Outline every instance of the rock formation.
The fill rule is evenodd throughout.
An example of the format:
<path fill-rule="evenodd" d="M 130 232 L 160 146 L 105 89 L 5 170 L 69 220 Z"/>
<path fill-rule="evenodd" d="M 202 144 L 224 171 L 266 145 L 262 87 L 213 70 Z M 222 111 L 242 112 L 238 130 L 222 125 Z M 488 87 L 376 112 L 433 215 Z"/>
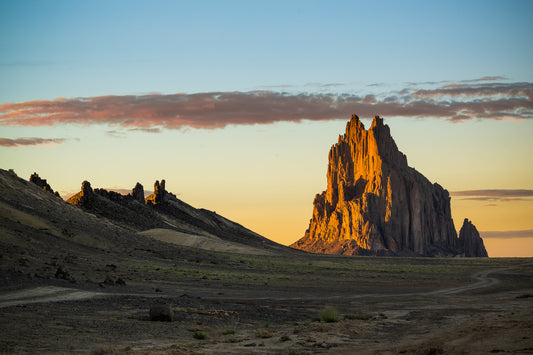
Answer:
<path fill-rule="evenodd" d="M 132 190 L 132 191 L 129 195 L 135 200 L 139 201 L 139 202 L 144 204 L 145 203 L 144 190 L 143 185 L 138 182 L 137 182 L 135 186 Z"/>
<path fill-rule="evenodd" d="M 67 202 L 77 206 L 86 206 L 90 204 L 94 198 L 94 193 L 92 188 L 90 182 L 86 181 L 82 181 L 81 191 L 75 195 L 71 196 L 67 201 Z"/>
<path fill-rule="evenodd" d="M 160 184 L 157 180 L 154 185 L 154 193 L 145 199 L 146 203 L 146 204 L 153 205 L 157 205 L 163 202 L 166 193 L 165 186 L 165 180 L 163 179 Z"/>
<path fill-rule="evenodd" d="M 463 252 L 464 256 L 469 257 L 487 257 L 488 255 L 484 245 L 483 241 L 478 232 L 476 228 L 469 220 L 465 218 L 461 229 L 459 233 L 459 245 L 463 248 Z"/>
<path fill-rule="evenodd" d="M 416 170 L 408 166 L 406 156 L 399 151 L 391 135 L 388 127 L 379 116 L 375 117 L 370 128 L 366 130 L 357 116 L 353 115 L 346 127 L 346 132 L 330 150 L 327 177 L 327 190 L 315 196 L 313 213 L 309 227 L 304 236 L 290 247 L 318 253 L 360 255 L 402 255 L 449 256 L 458 255 L 462 249 L 451 217 L 450 198 L 449 193 L 438 184 L 432 184 Z"/>
<path fill-rule="evenodd" d="M 29 182 L 31 182 L 42 188 L 45 191 L 47 191 L 59 197 L 60 197 L 58 192 L 54 192 L 54 191 L 49 184 L 48 184 L 46 179 L 41 179 L 38 174 L 35 171 L 30 177 Z"/>

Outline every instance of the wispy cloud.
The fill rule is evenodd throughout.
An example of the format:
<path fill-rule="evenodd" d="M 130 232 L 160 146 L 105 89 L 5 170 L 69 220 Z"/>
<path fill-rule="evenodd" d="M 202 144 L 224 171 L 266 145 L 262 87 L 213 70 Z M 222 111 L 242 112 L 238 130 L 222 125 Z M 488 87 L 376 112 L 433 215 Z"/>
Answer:
<path fill-rule="evenodd" d="M 0 138 L 0 146 L 7 147 L 27 146 L 42 145 L 51 145 L 60 144 L 64 143 L 66 139 L 62 138 L 47 138 L 29 137 L 27 138 L 18 138 L 14 139 L 4 138 Z"/>
<path fill-rule="evenodd" d="M 474 79 L 464 80 L 461 82 L 474 82 L 491 81 L 497 81 L 506 80 L 506 77 L 502 76 L 485 76 L 483 77 L 478 78 Z"/>
<path fill-rule="evenodd" d="M 505 239 L 518 238 L 533 238 L 533 230 L 517 230 L 515 231 L 480 231 L 480 234 L 482 238 L 501 238 Z"/>
<path fill-rule="evenodd" d="M 453 191 L 449 193 L 455 197 L 460 197 L 461 200 L 488 201 L 500 201 L 521 200 L 533 198 L 533 190 L 521 189 L 487 189 L 483 190 L 475 190 Z"/>
<path fill-rule="evenodd" d="M 274 89 L 285 89 L 294 88 L 295 86 L 296 85 L 288 84 L 280 84 L 278 85 L 262 85 L 258 86 L 258 88 L 263 89 L 269 89 L 267 90 Z"/>
<path fill-rule="evenodd" d="M 292 94 L 269 91 L 233 92 L 213 92 L 190 94 L 163 94 L 111 96 L 34 101 L 0 104 L 0 126 L 46 126 L 69 123 L 86 125 L 105 124 L 155 132 L 160 128 L 177 129 L 188 127 L 206 129 L 220 128 L 231 125 L 267 124 L 281 121 L 298 122 L 302 120 L 321 120 L 344 119 L 354 112 L 362 117 L 372 117 L 376 114 L 387 117 L 417 117 L 440 118 L 458 122 L 471 119 L 533 119 L 533 83 L 484 83 L 479 79 L 473 83 L 448 84 L 434 89 L 407 88 L 398 92 L 381 95 L 363 95 L 320 93 Z"/>
<path fill-rule="evenodd" d="M 313 82 L 309 82 L 304 85 L 307 87 L 315 87 L 324 88 L 337 87 L 344 86 L 347 84 L 341 83 L 327 83 Z"/>
<path fill-rule="evenodd" d="M 148 133 L 159 133 L 161 132 L 161 128 L 159 127 L 142 127 L 138 128 L 132 128 L 128 130 L 131 131 L 140 131 Z"/>

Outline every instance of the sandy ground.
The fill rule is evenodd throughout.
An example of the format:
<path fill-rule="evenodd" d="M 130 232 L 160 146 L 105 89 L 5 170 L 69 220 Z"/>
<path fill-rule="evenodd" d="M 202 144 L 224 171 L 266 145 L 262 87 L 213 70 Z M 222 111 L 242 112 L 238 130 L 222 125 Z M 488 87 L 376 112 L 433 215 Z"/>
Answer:
<path fill-rule="evenodd" d="M 203 236 L 180 232 L 168 229 L 156 228 L 158 229 L 152 229 L 138 233 L 138 234 L 177 245 L 222 252 L 249 254 L 258 255 L 271 255 L 272 253 L 265 249 L 256 248 L 242 244 L 223 240 L 214 236 Z"/>

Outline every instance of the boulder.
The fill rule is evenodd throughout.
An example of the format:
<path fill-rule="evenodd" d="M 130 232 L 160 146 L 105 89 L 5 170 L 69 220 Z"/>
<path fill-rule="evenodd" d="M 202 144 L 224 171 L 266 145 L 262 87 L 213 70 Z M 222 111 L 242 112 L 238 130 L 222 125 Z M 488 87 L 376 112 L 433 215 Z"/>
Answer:
<path fill-rule="evenodd" d="M 172 308 L 168 305 L 154 305 L 152 306 L 151 306 L 149 311 L 150 319 L 151 321 L 155 321 L 172 322 L 174 319 L 174 312 Z"/>
<path fill-rule="evenodd" d="M 60 265 L 56 271 L 55 276 L 56 279 L 60 279 L 70 281 L 71 283 L 75 283 L 76 282 L 75 278 L 71 275 L 70 274 L 64 267 Z"/>

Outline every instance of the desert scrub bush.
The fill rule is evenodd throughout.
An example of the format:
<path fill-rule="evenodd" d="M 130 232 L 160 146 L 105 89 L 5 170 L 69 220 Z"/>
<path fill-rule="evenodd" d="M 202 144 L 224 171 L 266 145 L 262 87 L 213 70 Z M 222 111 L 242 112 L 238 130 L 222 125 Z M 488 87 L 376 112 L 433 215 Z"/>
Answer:
<path fill-rule="evenodd" d="M 334 322 L 338 322 L 340 319 L 338 313 L 334 308 L 328 307 L 327 307 L 320 312 L 319 317 L 321 321 L 330 323 Z"/>
<path fill-rule="evenodd" d="M 220 333 L 223 335 L 230 335 L 235 334 L 235 329 L 229 328 L 224 330 Z"/>
<path fill-rule="evenodd" d="M 95 348 L 96 349 L 91 350 L 90 354 L 93 355 L 110 355 L 117 354 L 120 352 L 119 351 L 116 347 L 109 345 L 101 345 Z"/>
<path fill-rule="evenodd" d="M 207 339 L 207 335 L 204 333 L 200 331 L 195 331 L 193 334 L 193 336 L 194 338 L 199 340 L 203 340 Z"/>
<path fill-rule="evenodd" d="M 273 333 L 267 330 L 259 330 L 256 332 L 256 336 L 260 338 L 269 338 L 273 337 Z"/>
<path fill-rule="evenodd" d="M 353 320 L 370 320 L 374 318 L 374 316 L 370 313 L 365 313 L 363 314 L 347 314 L 343 317 L 346 319 Z"/>
<path fill-rule="evenodd" d="M 287 335 L 283 335 L 280 339 L 281 343 L 282 342 L 290 341 L 292 339 Z"/>

